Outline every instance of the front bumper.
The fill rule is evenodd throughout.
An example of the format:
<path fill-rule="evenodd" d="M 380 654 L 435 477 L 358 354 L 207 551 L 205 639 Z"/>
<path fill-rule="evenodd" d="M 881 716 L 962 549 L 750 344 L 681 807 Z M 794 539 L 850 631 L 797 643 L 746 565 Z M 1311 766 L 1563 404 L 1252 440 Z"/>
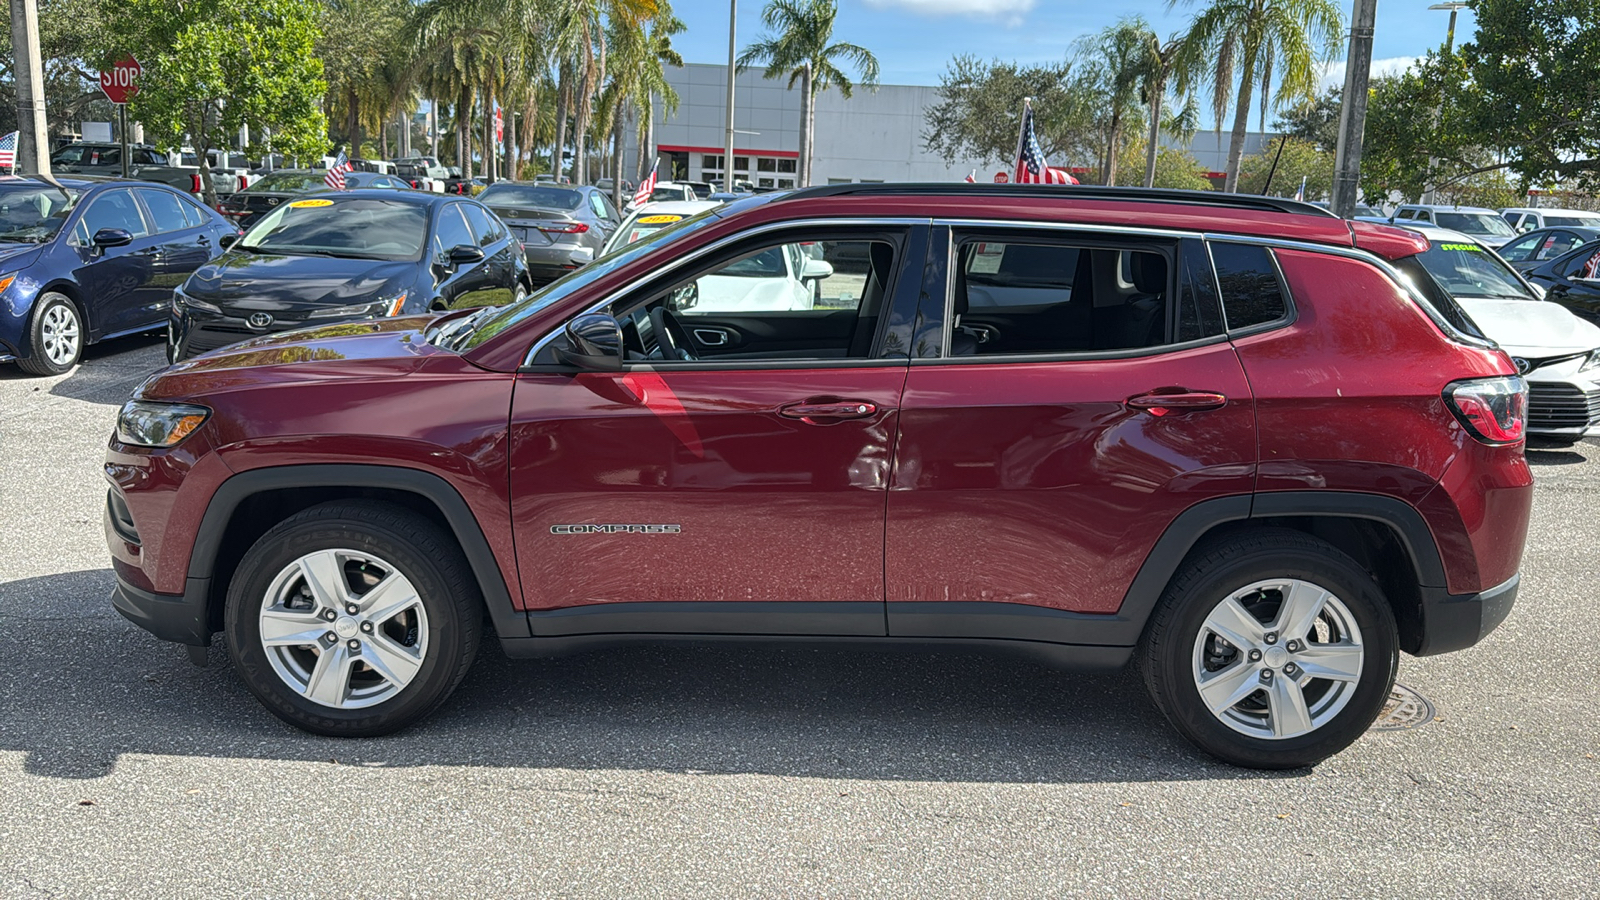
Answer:
<path fill-rule="evenodd" d="M 1509 615 L 1519 590 L 1520 577 L 1520 572 L 1499 585 L 1477 593 L 1452 595 L 1443 588 L 1421 587 L 1421 644 L 1412 655 L 1429 656 L 1465 649 L 1479 642 L 1501 624 Z"/>
<path fill-rule="evenodd" d="M 111 599 L 118 612 L 136 624 L 163 640 L 201 647 L 209 646 L 211 632 L 208 616 L 209 578 L 188 578 L 184 595 L 176 596 L 151 592 L 135 587 L 118 574 Z"/>

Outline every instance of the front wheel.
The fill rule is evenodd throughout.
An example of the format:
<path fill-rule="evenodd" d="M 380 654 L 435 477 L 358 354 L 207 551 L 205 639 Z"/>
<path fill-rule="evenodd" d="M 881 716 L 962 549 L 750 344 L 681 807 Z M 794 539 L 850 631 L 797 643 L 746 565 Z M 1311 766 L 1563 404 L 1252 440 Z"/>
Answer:
<path fill-rule="evenodd" d="M 385 504 L 342 502 L 312 507 L 274 526 L 246 552 L 228 588 L 226 628 L 232 659 L 250 689 L 275 715 L 309 732 L 355 738 L 390 733 L 412 723 L 436 708 L 463 679 L 476 653 L 481 631 L 481 596 L 458 546 L 434 524 L 406 510 Z"/>
<path fill-rule="evenodd" d="M 1392 611 L 1372 576 L 1333 545 L 1294 531 L 1261 528 L 1197 549 L 1169 585 L 1139 647 L 1141 667 L 1152 698 L 1172 725 L 1196 746 L 1224 761 L 1253 768 L 1280 769 L 1313 765 L 1353 743 L 1380 713 L 1393 685 L 1398 659 L 1398 639 Z"/>
<path fill-rule="evenodd" d="M 48 292 L 40 295 L 36 301 L 31 326 L 32 355 L 18 359 L 18 365 L 30 374 L 48 376 L 64 374 L 80 362 L 85 339 L 85 330 L 77 308 L 67 297 L 57 293 Z"/>

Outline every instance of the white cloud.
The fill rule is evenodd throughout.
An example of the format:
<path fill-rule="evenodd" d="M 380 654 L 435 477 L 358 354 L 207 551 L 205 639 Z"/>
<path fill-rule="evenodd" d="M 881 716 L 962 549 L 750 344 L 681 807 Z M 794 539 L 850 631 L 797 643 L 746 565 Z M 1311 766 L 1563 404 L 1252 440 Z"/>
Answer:
<path fill-rule="evenodd" d="M 936 16 L 959 15 L 997 19 L 1009 25 L 1019 24 L 1023 16 L 1034 8 L 1037 0 L 867 0 L 869 6 L 881 8 L 891 7 L 900 8 L 915 14 Z"/>
<path fill-rule="evenodd" d="M 1420 60 L 1421 57 L 1407 56 L 1372 60 L 1370 71 L 1370 77 L 1375 78 L 1400 74 Z M 1346 61 L 1340 60 L 1326 64 L 1320 84 L 1323 89 L 1334 88 L 1343 88 L 1347 69 Z"/>

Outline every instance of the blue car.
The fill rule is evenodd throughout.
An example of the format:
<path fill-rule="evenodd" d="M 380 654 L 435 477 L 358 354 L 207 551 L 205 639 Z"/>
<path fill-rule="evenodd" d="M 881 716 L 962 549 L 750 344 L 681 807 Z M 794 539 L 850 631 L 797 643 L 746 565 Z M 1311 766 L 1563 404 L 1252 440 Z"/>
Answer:
<path fill-rule="evenodd" d="M 167 324 L 174 288 L 222 251 L 223 237 L 239 233 L 226 219 L 185 194 L 161 184 L 87 177 L 64 177 L 54 183 L 31 177 L 0 177 L 0 363 L 13 362 L 29 374 L 54 375 L 69 371 L 79 360 L 85 346 L 99 340 L 162 328 Z"/>

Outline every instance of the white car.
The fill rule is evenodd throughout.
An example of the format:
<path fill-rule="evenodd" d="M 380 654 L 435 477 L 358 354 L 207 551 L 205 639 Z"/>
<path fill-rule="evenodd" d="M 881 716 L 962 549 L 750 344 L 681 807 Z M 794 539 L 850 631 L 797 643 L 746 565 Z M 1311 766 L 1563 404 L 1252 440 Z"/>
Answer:
<path fill-rule="evenodd" d="M 1476 242 L 1495 250 L 1517 235 L 1498 211 L 1485 208 L 1461 206 L 1418 204 L 1406 204 L 1398 207 L 1390 220 L 1390 224 L 1402 226 L 1418 225 L 1433 226 L 1467 234 Z"/>
<path fill-rule="evenodd" d="M 650 234 L 683 220 L 722 206 L 722 202 L 694 200 L 688 201 L 677 200 L 661 202 L 651 202 L 632 210 L 602 248 L 599 255 L 604 255 L 622 247 L 638 241 Z"/>
<path fill-rule="evenodd" d="M 692 202 L 701 200 L 690 184 L 681 182 L 663 181 L 656 184 L 647 203 L 672 202 L 677 201 Z M 632 212 L 637 206 L 631 201 L 624 207 L 624 212 Z"/>
<path fill-rule="evenodd" d="M 1557 304 L 1542 300 L 1542 291 L 1525 280 L 1497 255 L 1464 233 L 1412 223 L 1398 223 L 1425 236 L 1432 247 L 1416 257 L 1441 288 L 1450 294 L 1485 334 L 1510 355 L 1529 385 L 1528 434 L 1555 443 L 1575 444 L 1587 435 L 1600 437 L 1600 416 L 1588 413 L 1600 405 L 1600 359 L 1600 328 Z"/>
<path fill-rule="evenodd" d="M 1542 228 L 1567 226 L 1600 227 L 1600 213 L 1592 211 L 1551 208 L 1507 208 L 1500 211 L 1503 219 L 1516 231 L 1522 233 Z"/>

